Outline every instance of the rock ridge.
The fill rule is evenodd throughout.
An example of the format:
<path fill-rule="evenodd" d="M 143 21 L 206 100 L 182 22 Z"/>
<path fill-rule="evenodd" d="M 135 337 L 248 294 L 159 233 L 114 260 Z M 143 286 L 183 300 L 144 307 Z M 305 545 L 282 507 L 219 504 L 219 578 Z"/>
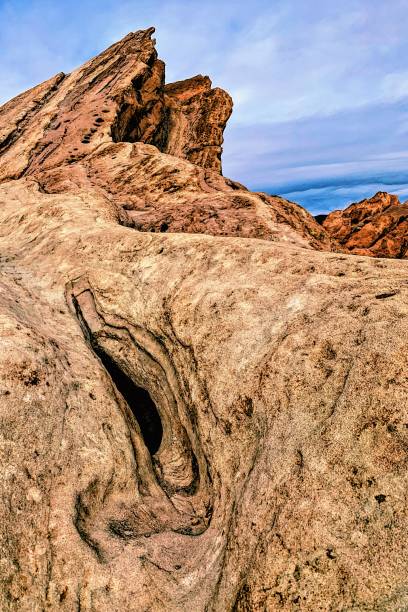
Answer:
<path fill-rule="evenodd" d="M 384 192 L 378 192 L 371 198 L 352 204 L 343 210 L 330 212 L 322 222 L 322 226 L 343 248 L 352 254 L 401 259 L 407 257 L 408 249 L 408 201 L 401 204 L 397 196 Z"/>
<path fill-rule="evenodd" d="M 93 187 L 103 190 L 116 205 L 118 222 L 140 231 L 159 232 L 184 232 L 274 240 L 281 239 L 310 248 L 336 250 L 337 246 L 321 226 L 302 207 L 278 197 L 251 193 L 243 186 L 221 176 L 221 157 L 224 128 L 232 110 L 232 99 L 223 89 L 213 88 L 209 77 L 201 75 L 165 85 L 165 65 L 157 56 L 153 35 L 154 27 L 129 35 L 69 75 L 59 75 L 11 101 L 0 109 L 0 127 L 4 145 L 0 158 L 0 181 L 31 176 L 49 193 Z"/>

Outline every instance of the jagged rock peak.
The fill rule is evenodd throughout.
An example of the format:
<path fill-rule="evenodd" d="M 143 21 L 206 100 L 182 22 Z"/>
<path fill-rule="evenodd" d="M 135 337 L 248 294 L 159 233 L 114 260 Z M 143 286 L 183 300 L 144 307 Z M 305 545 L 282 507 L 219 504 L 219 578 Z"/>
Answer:
<path fill-rule="evenodd" d="M 397 196 L 379 191 L 371 198 L 352 204 L 344 210 L 337 210 L 327 215 L 323 222 L 323 228 L 348 251 L 354 254 L 381 257 L 403 258 L 407 257 L 408 245 L 408 202 L 401 204 Z"/>
<path fill-rule="evenodd" d="M 224 128 L 232 110 L 232 101 L 229 95 L 219 88 L 211 89 L 211 80 L 200 76 L 173 84 L 165 85 L 165 65 L 157 56 L 153 38 L 154 27 L 128 35 L 69 75 L 60 74 L 15 98 L 0 108 L 0 180 L 35 174 L 39 171 L 57 166 L 66 161 L 74 163 L 107 142 L 141 142 L 154 145 L 162 152 L 187 159 L 200 166 L 221 172 L 221 158 Z"/>
<path fill-rule="evenodd" d="M 116 207 L 120 222 L 139 231 L 160 232 L 183 232 L 280 240 L 308 247 L 331 250 L 334 244 L 326 233 L 304 209 L 281 198 L 251 193 L 243 186 L 220 176 L 223 131 L 232 109 L 232 99 L 223 89 L 213 88 L 209 77 L 200 75 L 165 85 L 165 64 L 158 58 L 152 34 L 154 27 L 143 31 L 131 33 L 69 75 L 60 74 L 12 100 L 0 108 L 0 181 L 32 176 L 47 193 L 76 192 L 80 189 L 102 189 Z"/>

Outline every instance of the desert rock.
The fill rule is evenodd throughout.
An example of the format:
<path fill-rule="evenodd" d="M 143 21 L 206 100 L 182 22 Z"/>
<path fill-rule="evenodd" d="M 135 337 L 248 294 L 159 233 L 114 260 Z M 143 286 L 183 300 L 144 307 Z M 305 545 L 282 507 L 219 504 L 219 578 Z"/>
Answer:
<path fill-rule="evenodd" d="M 333 241 L 311 215 L 301 207 L 282 198 L 250 193 L 245 187 L 220 175 L 222 134 L 232 108 L 231 97 L 221 89 L 211 89 L 210 78 L 201 76 L 172 84 L 164 85 L 164 63 L 157 58 L 151 29 L 128 36 L 68 76 L 60 74 L 8 103 L 0 109 L 0 180 L 20 178 L 24 176 L 36 177 L 45 191 L 54 192 L 99 187 L 116 204 L 117 212 L 123 223 L 141 231 L 205 233 L 214 235 L 256 237 L 271 240 L 284 239 L 291 243 L 327 250 L 333 248 Z"/>
<path fill-rule="evenodd" d="M 327 215 L 322 224 L 325 230 L 345 249 L 351 253 L 377 257 L 406 258 L 408 249 L 408 202 L 401 204 L 397 196 L 382 192 L 378 192 L 375 196 L 350 205 L 345 210 L 335 211 Z"/>
<path fill-rule="evenodd" d="M 376 259 L 331 252 L 333 241 L 305 210 L 278 197 L 255 194 L 221 175 L 217 166 L 221 112 L 205 78 L 161 90 L 163 64 L 158 62 L 149 30 L 131 35 L 69 76 L 60 75 L 0 108 L 1 157 L 0 212 L 0 456 L 0 608 L 6 610 L 158 611 L 347 610 L 404 610 L 408 607 L 407 528 L 408 287 L 406 261 Z M 174 100 L 173 156 L 151 143 L 168 97 Z M 190 138 L 199 143 L 202 133 L 182 117 L 189 105 L 196 117 L 204 117 L 200 104 L 215 110 L 208 124 L 209 151 L 191 158 Z M 135 103 L 144 109 L 137 134 L 143 142 L 116 142 L 120 126 L 133 125 Z"/>

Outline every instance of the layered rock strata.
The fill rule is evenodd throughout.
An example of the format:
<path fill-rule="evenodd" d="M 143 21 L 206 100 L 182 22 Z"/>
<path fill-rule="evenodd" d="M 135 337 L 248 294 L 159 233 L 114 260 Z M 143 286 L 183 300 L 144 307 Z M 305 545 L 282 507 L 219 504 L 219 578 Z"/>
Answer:
<path fill-rule="evenodd" d="M 216 130 L 208 118 L 207 146 L 190 162 L 188 157 L 203 133 L 182 117 L 189 105 L 199 118 L 212 95 L 207 80 L 160 89 L 163 66 L 156 57 L 150 30 L 132 34 L 72 74 L 58 76 L 0 108 L 0 206 L 0 606 L 1 610 L 130 611 L 402 610 L 408 607 L 407 514 L 408 287 L 406 261 L 379 260 L 324 251 L 333 248 L 329 237 L 304 210 L 281 199 L 252 193 L 217 172 Z M 176 101 L 170 141 L 181 157 L 164 153 L 152 143 L 167 95 Z M 127 143 L 119 140 L 130 126 L 139 125 Z"/>
<path fill-rule="evenodd" d="M 397 196 L 382 192 L 378 192 L 375 196 L 350 205 L 344 210 L 334 211 L 326 216 L 322 223 L 323 228 L 349 253 L 378 257 L 397 258 L 406 258 L 408 251 L 408 202 L 401 204 Z"/>
<path fill-rule="evenodd" d="M 220 175 L 222 134 L 232 108 L 231 97 L 221 89 L 212 89 L 208 77 L 197 77 L 169 85 L 164 85 L 164 63 L 158 59 L 151 29 L 129 35 L 100 55 L 69 75 L 60 74 L 8 103 L 0 109 L 0 181 L 27 176 L 35 177 L 45 191 L 55 193 L 82 188 L 100 188 L 116 204 L 117 216 L 121 222 L 140 231 L 205 233 L 214 235 L 256 237 L 271 240 L 284 239 L 291 243 L 331 250 L 333 243 L 322 227 L 301 207 L 278 197 L 250 193 L 245 187 Z"/>

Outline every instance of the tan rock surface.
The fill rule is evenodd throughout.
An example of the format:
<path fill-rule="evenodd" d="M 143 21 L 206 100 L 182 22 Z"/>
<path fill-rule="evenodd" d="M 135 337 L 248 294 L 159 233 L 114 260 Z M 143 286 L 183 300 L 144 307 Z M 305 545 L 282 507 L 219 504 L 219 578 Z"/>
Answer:
<path fill-rule="evenodd" d="M 323 223 L 324 229 L 346 250 L 354 254 L 364 255 L 377 257 L 406 258 L 408 251 L 408 202 L 401 204 L 397 196 L 382 192 L 378 192 L 375 196 L 350 205 L 344 210 L 334 211 L 327 216 Z"/>
<path fill-rule="evenodd" d="M 75 81 L 84 72 L 65 77 L 29 130 L 26 122 L 0 158 L 4 180 L 0 186 L 0 436 L 1 469 L 0 540 L 0 608 L 6 610 L 158 611 L 293 610 L 405 610 L 408 604 L 407 531 L 408 370 L 407 263 L 315 251 L 331 244 L 325 237 L 312 240 L 310 216 L 282 200 L 253 194 L 215 173 L 141 143 L 112 143 L 105 132 L 86 154 L 78 143 L 79 159 L 68 158 L 66 135 L 52 136 L 43 127 L 66 102 L 69 88 L 76 99 L 67 128 L 73 138 L 85 118 Z M 231 206 L 237 194 L 250 200 L 257 215 L 248 215 L 270 230 L 266 240 L 230 236 L 146 233 L 127 226 L 137 198 L 151 198 L 156 215 L 160 205 L 181 208 L 207 207 L 218 198 Z M 108 54 L 100 66 L 115 82 L 123 65 Z M 161 186 L 177 167 L 181 189 L 168 193 Z M 25 96 L 27 102 L 54 87 L 48 84 Z M 24 103 L 15 102 L 19 118 L 24 116 Z M 89 96 L 89 79 L 82 96 Z"/>

